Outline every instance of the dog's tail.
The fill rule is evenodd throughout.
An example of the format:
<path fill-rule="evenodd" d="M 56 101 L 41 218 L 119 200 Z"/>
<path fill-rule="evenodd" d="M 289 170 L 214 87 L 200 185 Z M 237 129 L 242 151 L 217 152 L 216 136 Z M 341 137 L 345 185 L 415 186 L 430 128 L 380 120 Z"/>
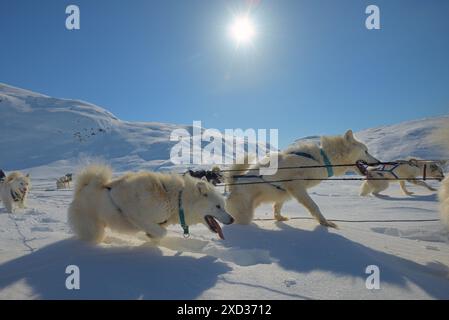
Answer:
<path fill-rule="evenodd" d="M 85 168 L 78 176 L 76 180 L 75 189 L 75 196 L 81 192 L 85 187 L 89 186 L 94 186 L 103 187 L 106 183 L 110 181 L 112 177 L 112 171 L 109 166 L 97 165 L 92 165 Z"/>
<path fill-rule="evenodd" d="M 250 155 L 246 154 L 244 158 L 236 164 L 232 165 L 229 169 L 225 174 L 225 180 L 227 184 L 231 184 L 235 183 L 235 177 L 241 175 L 242 175 L 246 172 L 247 172 L 253 161 L 254 157 Z"/>
<path fill-rule="evenodd" d="M 105 185 L 112 179 L 112 172 L 109 167 L 100 165 L 93 165 L 84 169 L 77 177 L 74 194 L 74 198 L 68 209 L 68 221 L 71 228 L 78 238 L 87 241 L 97 243 L 102 241 L 104 237 L 104 232 L 105 224 L 101 220 L 97 211 L 97 203 Z"/>

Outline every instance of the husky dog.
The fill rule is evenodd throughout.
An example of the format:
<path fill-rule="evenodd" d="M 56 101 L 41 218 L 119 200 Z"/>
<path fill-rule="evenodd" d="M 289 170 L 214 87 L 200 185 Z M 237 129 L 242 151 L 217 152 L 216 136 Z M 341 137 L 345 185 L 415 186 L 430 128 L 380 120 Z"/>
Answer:
<path fill-rule="evenodd" d="M 437 191 L 437 190 L 428 185 L 425 181 L 416 180 L 417 177 L 424 176 L 442 181 L 444 178 L 444 174 L 440 165 L 436 162 L 426 162 L 415 159 L 410 159 L 407 161 L 397 161 L 387 165 L 382 165 L 382 168 L 378 167 L 367 167 L 366 172 L 367 180 L 362 183 L 360 194 L 362 196 L 366 196 L 371 193 L 375 195 L 378 195 L 389 187 L 390 182 L 399 182 L 401 190 L 406 195 L 411 195 L 414 193 L 407 190 L 406 185 L 406 181 L 407 181 L 415 185 L 424 187 L 431 191 Z M 403 179 L 410 179 L 408 180 L 401 180 Z"/>
<path fill-rule="evenodd" d="M 16 204 L 19 208 L 25 208 L 27 195 L 31 187 L 30 178 L 29 174 L 25 175 L 19 172 L 13 172 L 4 178 L 0 183 L 0 200 L 3 201 L 4 205 L 8 213 L 13 213 Z"/>
<path fill-rule="evenodd" d="M 76 180 L 74 198 L 68 210 L 68 220 L 74 232 L 80 239 L 95 243 L 101 243 L 105 236 L 105 228 L 120 232 L 133 234 L 142 231 L 156 241 L 166 235 L 166 226 L 180 223 L 185 233 L 189 225 L 203 223 L 213 232 L 223 238 L 222 230 L 216 219 L 225 224 L 233 224 L 233 219 L 225 210 L 225 201 L 210 183 L 194 178 L 189 175 L 166 174 L 150 172 L 130 173 L 113 180 L 110 168 L 103 166 L 90 166 L 83 170 Z"/>
<path fill-rule="evenodd" d="M 327 167 L 312 168 L 279 169 L 275 175 L 258 177 L 254 175 L 261 166 L 260 162 L 254 165 L 246 164 L 234 165 L 231 169 L 232 174 L 226 176 L 230 192 L 226 208 L 239 224 L 249 224 L 253 218 L 255 208 L 263 203 L 269 202 L 274 203 L 274 218 L 279 221 L 288 220 L 280 214 L 283 203 L 293 197 L 306 208 L 315 219 L 322 225 L 330 227 L 337 227 L 334 223 L 326 220 L 317 205 L 309 195 L 307 189 L 315 186 L 332 175 L 341 176 L 354 167 L 334 167 L 330 165 L 345 164 L 355 164 L 359 159 L 371 163 L 379 161 L 369 154 L 366 146 L 354 138 L 353 131 L 349 130 L 342 136 L 328 137 L 321 137 L 321 146 L 310 144 L 298 145 L 290 148 L 278 154 L 278 167 L 319 166 L 327 165 Z M 264 183 L 238 185 L 238 181 L 247 180 Z M 278 183 L 269 181 L 289 180 L 293 180 Z M 246 174 L 248 178 L 241 176 Z M 237 180 L 236 176 L 240 176 Z"/>
<path fill-rule="evenodd" d="M 69 173 L 71 174 L 66 174 L 66 175 L 57 179 L 56 183 L 57 189 L 61 189 L 70 188 L 70 183 L 72 180 L 73 174 Z"/>

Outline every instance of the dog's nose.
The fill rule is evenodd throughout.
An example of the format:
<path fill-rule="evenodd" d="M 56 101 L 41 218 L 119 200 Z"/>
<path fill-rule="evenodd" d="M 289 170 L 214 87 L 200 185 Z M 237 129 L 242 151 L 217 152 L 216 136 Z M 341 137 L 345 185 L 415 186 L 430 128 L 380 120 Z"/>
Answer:
<path fill-rule="evenodd" d="M 233 224 L 235 220 L 234 219 L 232 216 L 230 219 L 230 223 L 228 224 Z"/>

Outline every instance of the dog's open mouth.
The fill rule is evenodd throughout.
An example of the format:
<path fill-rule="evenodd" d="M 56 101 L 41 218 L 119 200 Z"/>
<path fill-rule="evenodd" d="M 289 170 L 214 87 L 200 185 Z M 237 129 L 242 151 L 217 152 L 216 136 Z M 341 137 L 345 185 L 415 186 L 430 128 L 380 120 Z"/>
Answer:
<path fill-rule="evenodd" d="M 215 218 L 209 215 L 207 215 L 206 217 L 205 215 L 205 220 L 208 226 L 211 231 L 218 234 L 220 238 L 220 239 L 224 240 L 224 237 L 222 229 L 218 222 L 215 219 Z"/>

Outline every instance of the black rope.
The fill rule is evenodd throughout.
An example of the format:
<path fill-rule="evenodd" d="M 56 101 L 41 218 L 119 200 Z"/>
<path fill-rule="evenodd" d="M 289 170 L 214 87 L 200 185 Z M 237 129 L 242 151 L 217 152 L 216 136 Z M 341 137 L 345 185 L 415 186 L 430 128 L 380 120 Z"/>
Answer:
<path fill-rule="evenodd" d="M 356 220 L 336 219 L 328 219 L 328 221 L 337 222 L 358 223 L 387 223 L 400 222 L 398 223 L 407 222 L 436 222 L 441 220 L 439 219 L 394 219 L 386 220 L 388 219 L 382 220 Z M 310 217 L 290 217 L 287 219 L 292 220 L 315 220 L 314 218 Z M 255 218 L 254 221 L 276 221 L 276 219 L 270 218 Z"/>
<path fill-rule="evenodd" d="M 291 178 L 293 179 L 277 180 L 256 181 L 250 182 L 243 182 L 235 183 L 219 184 L 216 186 L 226 186 L 245 185 L 260 184 L 273 183 L 277 183 L 297 181 L 366 181 L 375 180 L 386 181 L 384 180 L 391 181 L 423 181 L 423 178 L 393 178 L 395 179 L 387 178 L 320 178 Z M 427 181 L 431 180 L 435 180 L 439 181 L 439 178 L 426 178 Z M 238 176 L 238 178 L 245 178 L 245 176 Z M 250 178 L 255 178 L 255 176 L 251 176 Z"/>
<path fill-rule="evenodd" d="M 354 164 L 344 164 L 316 165 L 300 166 L 278 167 L 277 170 L 301 169 L 325 168 L 330 167 L 357 167 L 357 164 L 353 163 Z M 399 160 L 395 161 L 391 161 L 385 162 L 365 163 L 365 164 L 369 166 L 388 165 L 405 164 L 410 163 L 410 160 Z M 239 172 L 243 170 L 246 171 L 253 171 L 263 169 L 269 167 L 259 167 L 261 168 L 256 168 L 234 169 L 228 169 L 220 170 L 221 173 L 228 172 Z M 426 163 L 435 162 L 449 162 L 449 159 L 431 160 L 425 160 L 411 159 L 415 162 L 422 162 Z"/>

